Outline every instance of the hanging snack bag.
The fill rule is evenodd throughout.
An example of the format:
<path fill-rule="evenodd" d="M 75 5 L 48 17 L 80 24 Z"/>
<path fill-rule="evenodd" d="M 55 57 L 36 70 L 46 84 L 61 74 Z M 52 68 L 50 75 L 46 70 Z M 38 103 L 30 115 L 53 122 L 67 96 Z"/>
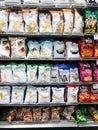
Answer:
<path fill-rule="evenodd" d="M 13 73 L 13 82 L 16 83 L 26 83 L 27 79 L 26 71 L 26 67 L 25 64 L 22 64 L 18 65 L 12 65 Z"/>
<path fill-rule="evenodd" d="M 83 38 L 80 43 L 80 49 L 81 57 L 83 58 L 88 57 L 92 57 L 93 56 L 94 44 L 94 40 L 90 39 L 92 38 L 86 38 L 88 39 Z"/>
<path fill-rule="evenodd" d="M 83 33 L 83 26 L 84 22 L 83 24 L 83 18 L 79 11 L 76 9 L 74 9 L 74 25 L 72 33 Z"/>
<path fill-rule="evenodd" d="M 77 86 L 67 85 L 66 87 L 67 95 L 66 99 L 67 103 L 78 103 L 78 96 L 79 86 Z"/>
<path fill-rule="evenodd" d="M 70 67 L 70 82 L 72 83 L 76 82 L 74 83 L 79 82 L 79 77 L 78 66 L 77 65 L 73 65 L 71 66 Z"/>
<path fill-rule="evenodd" d="M 39 16 L 39 31 L 42 32 L 52 32 L 51 19 L 51 15 L 48 13 L 40 13 Z"/>
<path fill-rule="evenodd" d="M 69 74 L 70 70 L 70 66 L 66 64 L 61 64 L 58 66 L 59 76 L 59 82 L 62 83 L 67 83 L 71 80 L 69 78 L 70 74 L 69 76 L 70 72 Z"/>
<path fill-rule="evenodd" d="M 0 86 L 0 104 L 9 104 L 10 102 L 10 93 L 11 89 L 10 86 Z"/>
<path fill-rule="evenodd" d="M 27 42 L 28 50 L 27 58 L 40 58 L 40 45 L 38 41 L 34 40 L 30 40 Z"/>
<path fill-rule="evenodd" d="M 80 58 L 79 51 L 79 47 L 78 43 L 72 42 L 68 41 L 70 42 L 66 42 L 67 56 L 68 59 L 73 58 Z"/>
<path fill-rule="evenodd" d="M 98 84 L 93 84 L 93 86 L 91 88 L 91 92 L 90 101 L 93 102 L 98 102 Z"/>
<path fill-rule="evenodd" d="M 50 117 L 50 108 L 48 107 L 44 108 L 42 110 L 42 117 L 41 121 L 49 121 Z"/>
<path fill-rule="evenodd" d="M 5 58 L 3 57 L 10 58 L 10 46 L 9 42 L 7 38 L 1 38 L 0 43 L 0 57 Z"/>
<path fill-rule="evenodd" d="M 33 66 L 31 65 L 27 65 L 27 82 L 30 83 L 37 83 L 37 65 Z"/>
<path fill-rule="evenodd" d="M 41 41 L 40 39 L 41 51 L 40 52 L 41 58 L 52 58 L 53 46 L 53 39 L 42 39 Z"/>
<path fill-rule="evenodd" d="M 98 41 L 97 39 L 94 43 L 94 57 L 98 57 Z"/>
<path fill-rule="evenodd" d="M 0 13 L 0 31 L 3 32 L 7 32 L 8 28 L 8 14 L 6 10 L 1 10 Z"/>
<path fill-rule="evenodd" d="M 40 83 L 50 83 L 50 78 L 51 66 L 47 65 L 45 66 L 43 65 L 38 67 L 40 68 L 37 70 L 39 70 L 38 81 Z"/>
<path fill-rule="evenodd" d="M 37 103 L 37 88 L 32 86 L 27 86 L 26 94 L 24 103 L 27 104 L 32 104 Z"/>
<path fill-rule="evenodd" d="M 14 104 L 23 104 L 24 98 L 24 96 L 25 86 L 12 86 L 12 92 L 11 103 Z"/>
<path fill-rule="evenodd" d="M 65 58 L 65 54 L 66 50 L 65 49 L 65 45 L 64 41 L 61 41 L 57 40 L 53 42 L 54 48 L 54 52 L 53 50 L 54 54 L 54 58 Z"/>
<path fill-rule="evenodd" d="M 60 121 L 60 115 L 59 108 L 54 107 L 52 108 L 51 109 L 51 120 L 54 121 Z"/>
<path fill-rule="evenodd" d="M 6 65 L 8 66 L 2 67 L 1 72 L 1 83 L 12 83 L 13 81 L 13 76 L 12 69 L 11 65 Z"/>
<path fill-rule="evenodd" d="M 78 98 L 79 96 L 79 102 L 90 102 L 90 87 L 92 86 L 80 86 L 79 89 L 79 93 Z"/>
<path fill-rule="evenodd" d="M 67 33 L 71 33 L 73 29 L 73 13 L 71 9 L 63 9 L 64 15 L 64 32 Z"/>
<path fill-rule="evenodd" d="M 79 69 L 80 77 L 80 81 L 85 82 L 92 82 L 92 69 L 91 64 L 87 63 L 83 64 L 85 63 L 80 62 L 79 65 Z"/>
<path fill-rule="evenodd" d="M 24 32 L 24 27 L 23 20 L 23 16 L 22 12 L 10 12 L 9 17 L 9 27 L 8 31 L 11 32 Z"/>
<path fill-rule="evenodd" d="M 65 86 L 56 86 L 52 87 L 52 103 L 64 103 L 64 90 Z"/>
<path fill-rule="evenodd" d="M 11 58 L 26 58 L 26 48 L 25 41 L 25 37 L 19 37 L 15 38 L 11 37 L 9 38 L 11 45 Z"/>
<path fill-rule="evenodd" d="M 41 107 L 37 107 L 39 108 L 33 108 L 33 118 L 34 122 L 38 122 L 41 121 L 41 116 L 42 114 Z"/>
<path fill-rule="evenodd" d="M 85 24 L 84 28 L 84 32 L 87 33 L 95 33 L 97 25 L 97 10 L 85 10 L 84 15 L 84 26 Z"/>
<path fill-rule="evenodd" d="M 63 12 L 61 11 L 50 11 L 50 12 L 52 16 L 52 28 L 53 32 L 61 33 L 64 32 L 64 27 L 63 16 Z"/>
<path fill-rule="evenodd" d="M 21 10 L 23 11 L 23 16 L 25 23 L 25 32 L 31 33 L 36 32 L 38 32 L 38 22 L 37 24 L 38 16 L 38 9 L 25 9 Z"/>
<path fill-rule="evenodd" d="M 92 63 L 92 67 L 93 75 L 93 81 L 97 82 L 98 80 L 98 66 L 94 63 Z"/>
<path fill-rule="evenodd" d="M 53 83 L 57 83 L 58 82 L 59 84 L 59 78 L 58 67 L 59 66 L 55 65 L 51 68 L 50 78 L 50 82 Z"/>
<path fill-rule="evenodd" d="M 44 103 L 50 103 L 50 87 L 39 87 L 37 88 L 38 92 L 38 102 L 39 104 Z"/>

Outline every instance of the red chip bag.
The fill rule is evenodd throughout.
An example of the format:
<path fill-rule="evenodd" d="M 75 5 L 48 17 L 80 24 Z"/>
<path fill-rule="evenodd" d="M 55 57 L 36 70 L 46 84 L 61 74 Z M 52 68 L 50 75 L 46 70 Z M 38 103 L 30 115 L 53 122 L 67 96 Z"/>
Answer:
<path fill-rule="evenodd" d="M 93 40 L 89 38 L 87 39 L 83 38 L 80 43 L 80 53 L 82 58 L 88 57 L 92 57 L 93 56 L 94 42 Z"/>
<path fill-rule="evenodd" d="M 98 102 L 98 84 L 94 84 L 91 88 L 91 92 L 90 101 L 93 102 Z"/>
<path fill-rule="evenodd" d="M 95 41 L 94 50 L 94 57 L 98 57 L 98 41 Z"/>
<path fill-rule="evenodd" d="M 79 91 L 79 102 L 89 102 L 90 100 L 90 86 L 80 86 Z"/>
<path fill-rule="evenodd" d="M 97 82 L 98 80 L 98 66 L 94 63 L 92 63 L 93 76 L 93 81 Z"/>
<path fill-rule="evenodd" d="M 77 103 L 78 101 L 78 94 L 79 86 L 72 85 L 68 85 L 66 86 L 67 94 L 67 98 L 66 96 L 67 102 L 68 103 Z"/>

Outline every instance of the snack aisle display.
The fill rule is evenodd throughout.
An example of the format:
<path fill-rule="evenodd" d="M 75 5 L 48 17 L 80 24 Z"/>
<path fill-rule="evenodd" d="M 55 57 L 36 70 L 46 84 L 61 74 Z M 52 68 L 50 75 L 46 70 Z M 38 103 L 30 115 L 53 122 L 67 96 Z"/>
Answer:
<path fill-rule="evenodd" d="M 1 0 L 0 3 L 0 128 L 53 128 L 66 127 L 85 127 L 98 126 L 98 58 L 98 0 L 30 0 Z"/>

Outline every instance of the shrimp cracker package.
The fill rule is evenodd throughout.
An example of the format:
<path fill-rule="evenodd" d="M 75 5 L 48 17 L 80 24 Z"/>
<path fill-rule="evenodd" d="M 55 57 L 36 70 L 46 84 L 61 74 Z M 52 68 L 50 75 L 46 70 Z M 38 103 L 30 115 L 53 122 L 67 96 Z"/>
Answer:
<path fill-rule="evenodd" d="M 51 83 L 55 83 L 59 82 L 59 78 L 58 67 L 59 66 L 55 65 L 53 67 L 52 65 L 50 77 L 50 81 Z"/>
<path fill-rule="evenodd" d="M 50 87 L 39 87 L 37 88 L 38 92 L 38 101 L 39 105 L 41 103 L 50 103 Z"/>
<path fill-rule="evenodd" d="M 27 86 L 26 94 L 24 103 L 27 104 L 32 104 L 37 103 L 37 88 L 32 86 Z"/>
<path fill-rule="evenodd" d="M 66 42 L 67 56 L 68 60 L 70 58 L 80 58 L 79 49 L 78 43 L 72 42 L 68 41 L 70 42 Z"/>
<path fill-rule="evenodd" d="M 16 83 L 25 83 L 27 80 L 26 70 L 26 66 L 23 64 L 19 64 L 21 65 L 12 65 L 13 73 L 13 82 Z"/>
<path fill-rule="evenodd" d="M 39 3 L 39 0 L 23 0 L 24 2 L 22 3 L 27 4 L 32 4 Z"/>
<path fill-rule="evenodd" d="M 78 66 L 77 65 L 73 65 L 71 66 L 70 67 L 70 82 L 74 83 L 75 82 L 79 82 L 79 77 Z"/>
<path fill-rule="evenodd" d="M 64 25 L 63 16 L 63 12 L 61 11 L 50 11 L 50 12 L 52 16 L 52 28 L 53 32 L 62 33 L 64 30 Z"/>
<path fill-rule="evenodd" d="M 67 33 L 71 33 L 73 29 L 73 13 L 71 9 L 63 9 L 64 15 L 64 32 Z"/>
<path fill-rule="evenodd" d="M 27 58 L 39 58 L 40 56 L 40 45 L 38 41 L 34 40 L 29 40 L 28 42 L 27 40 L 28 51 Z"/>
<path fill-rule="evenodd" d="M 3 32 L 7 32 L 8 28 L 8 15 L 7 11 L 3 10 L 0 10 L 0 31 Z"/>
<path fill-rule="evenodd" d="M 41 51 L 40 52 L 41 58 L 52 58 L 53 44 L 53 39 L 42 39 L 41 41 L 40 39 Z"/>
<path fill-rule="evenodd" d="M 0 45 L 0 57 L 1 57 L 4 58 L 2 57 L 10 58 L 10 44 L 8 39 L 6 38 L 1 38 Z"/>
<path fill-rule="evenodd" d="M 65 58 L 65 53 L 66 49 L 65 51 L 65 45 L 64 41 L 61 41 L 57 40 L 53 42 L 54 48 L 54 58 Z"/>
<path fill-rule="evenodd" d="M 11 103 L 14 104 L 23 104 L 24 100 L 24 96 L 25 86 L 12 86 L 12 92 Z"/>
<path fill-rule="evenodd" d="M 58 66 L 59 76 L 59 82 L 62 83 L 67 83 L 71 80 L 69 78 L 70 74 L 69 76 L 70 72 L 69 74 L 70 70 L 70 65 L 65 64 L 61 64 Z"/>
<path fill-rule="evenodd" d="M 33 66 L 34 65 L 27 65 L 27 82 L 30 83 L 37 83 L 37 65 Z"/>
<path fill-rule="evenodd" d="M 97 82 L 98 80 L 98 65 L 97 65 L 94 63 L 92 63 L 92 67 L 93 75 L 93 81 Z"/>
<path fill-rule="evenodd" d="M 40 13 L 39 16 L 39 31 L 42 32 L 52 32 L 51 19 L 51 15 L 48 13 Z"/>
<path fill-rule="evenodd" d="M 9 17 L 9 27 L 8 31 L 11 32 L 24 32 L 24 27 L 23 20 L 23 16 L 22 12 L 10 12 Z"/>
<path fill-rule="evenodd" d="M 9 104 L 10 102 L 10 93 L 11 89 L 10 86 L 0 86 L 0 104 Z"/>
<path fill-rule="evenodd" d="M 18 38 L 14 37 L 10 37 L 9 39 L 11 44 L 11 58 L 26 58 L 26 48 L 25 41 L 25 37 L 16 37 Z"/>
<path fill-rule="evenodd" d="M 64 103 L 64 90 L 65 86 L 56 86 L 58 87 L 54 86 L 56 87 L 52 87 L 52 103 Z"/>
<path fill-rule="evenodd" d="M 45 66 L 46 65 L 41 65 L 40 67 L 39 65 L 38 71 L 39 69 L 38 82 L 41 83 L 50 83 L 50 78 L 51 66 L 47 65 Z"/>
<path fill-rule="evenodd" d="M 89 38 L 85 38 L 87 39 L 83 38 L 80 43 L 80 49 L 81 57 L 83 58 L 88 57 L 92 57 L 93 55 L 93 54 L 94 50 L 93 52 L 94 47 L 94 43 L 93 39 Z"/>
<path fill-rule="evenodd" d="M 66 99 L 67 103 L 78 103 L 78 96 L 79 86 L 75 86 L 67 85 L 66 87 L 67 95 Z"/>
<path fill-rule="evenodd" d="M 1 72 L 1 82 L 4 83 L 12 83 L 13 81 L 13 76 L 12 69 L 11 65 L 6 65 L 8 66 L 2 67 Z"/>
<path fill-rule="evenodd" d="M 38 10 L 36 9 L 24 9 L 22 10 L 23 12 L 23 16 L 25 23 L 25 32 L 31 33 L 34 32 L 38 32 L 38 26 L 37 22 L 38 18 Z"/>
<path fill-rule="evenodd" d="M 76 9 L 74 9 L 74 18 L 75 22 L 74 23 L 74 27 L 72 33 L 83 33 L 83 29 L 84 23 L 83 22 L 83 18 L 79 11 Z"/>
<path fill-rule="evenodd" d="M 83 64 L 85 63 L 81 62 L 79 64 L 79 69 L 80 77 L 80 81 L 85 82 L 92 82 L 92 69 L 91 64 L 87 63 Z"/>

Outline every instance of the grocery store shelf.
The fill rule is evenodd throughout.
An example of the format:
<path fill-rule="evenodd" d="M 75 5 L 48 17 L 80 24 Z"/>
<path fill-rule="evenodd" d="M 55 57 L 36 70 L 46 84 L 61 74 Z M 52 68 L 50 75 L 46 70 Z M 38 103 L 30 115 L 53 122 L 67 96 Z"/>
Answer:
<path fill-rule="evenodd" d="M 89 122 L 85 123 L 78 124 L 78 127 L 98 127 L 98 121 L 87 121 Z"/>
<path fill-rule="evenodd" d="M 98 8 L 98 3 L 87 3 L 87 7 L 90 8 Z"/>
<path fill-rule="evenodd" d="M 0 128 L 56 128 L 57 126 L 57 128 L 61 127 L 59 128 L 64 127 L 77 127 L 77 124 L 74 122 L 63 120 L 59 121 L 55 121 L 41 122 L 32 122 L 26 123 L 22 121 L 14 121 L 11 123 L 6 122 L 8 121 L 1 121 L 0 124 Z"/>

